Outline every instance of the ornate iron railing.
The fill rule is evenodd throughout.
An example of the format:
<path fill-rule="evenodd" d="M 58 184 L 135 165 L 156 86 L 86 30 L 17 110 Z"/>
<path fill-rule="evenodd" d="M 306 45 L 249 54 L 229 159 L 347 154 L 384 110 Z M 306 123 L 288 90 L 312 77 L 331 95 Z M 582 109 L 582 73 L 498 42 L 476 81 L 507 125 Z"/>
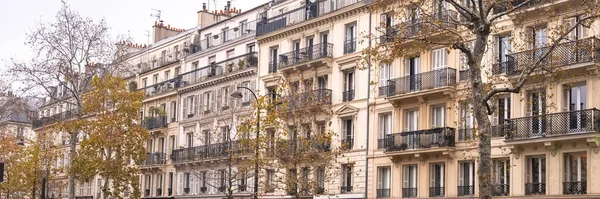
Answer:
<path fill-rule="evenodd" d="M 317 18 L 324 15 L 354 4 L 364 0 L 318 0 L 317 2 L 311 3 L 278 15 L 267 18 L 267 13 L 264 13 L 263 18 L 258 20 L 257 27 L 256 36 L 260 36 L 280 29 L 306 21 Z"/>
<path fill-rule="evenodd" d="M 348 150 L 353 148 L 354 139 L 352 138 L 346 138 L 341 140 L 341 144 L 342 148 L 347 149 L 348 149 Z"/>
<path fill-rule="evenodd" d="M 380 97 L 383 96 L 388 96 L 388 86 L 380 86 L 379 89 L 379 93 L 378 93 Z"/>
<path fill-rule="evenodd" d="M 73 109 L 71 110 L 70 110 L 59 113 L 46 117 L 41 117 L 43 118 L 33 120 L 32 125 L 33 129 L 43 126 L 52 124 L 73 118 L 78 116 L 80 112 L 79 109 Z"/>
<path fill-rule="evenodd" d="M 143 90 L 145 94 L 145 97 L 149 97 L 173 91 L 175 91 L 177 87 L 179 87 L 181 79 L 179 77 L 175 77 L 166 81 L 160 82 L 153 85 L 148 86 L 144 88 L 139 89 L 139 90 Z"/>
<path fill-rule="evenodd" d="M 421 149 L 429 148 L 434 147 L 455 147 L 455 129 L 448 127 L 444 127 L 442 128 L 438 128 L 398 133 L 386 135 L 386 139 L 385 144 L 386 151 L 399 151 Z"/>
<path fill-rule="evenodd" d="M 156 191 L 156 196 L 162 196 L 162 189 L 161 188 L 157 188 Z"/>
<path fill-rule="evenodd" d="M 546 183 L 525 183 L 525 195 L 545 195 L 546 193 Z"/>
<path fill-rule="evenodd" d="M 458 131 L 458 141 L 463 141 L 472 140 L 476 139 L 474 129 L 472 128 L 459 128 Z"/>
<path fill-rule="evenodd" d="M 279 102 L 284 104 L 286 109 L 295 109 L 321 105 L 330 105 L 332 101 L 331 99 L 332 95 L 332 89 L 315 89 L 317 90 L 308 91 L 300 93 L 293 94 L 290 96 L 281 96 Z"/>
<path fill-rule="evenodd" d="M 492 192 L 493 196 L 508 196 L 510 193 L 510 185 L 508 184 L 496 184 L 491 188 L 493 188 Z"/>
<path fill-rule="evenodd" d="M 457 188 L 458 192 L 458 196 L 465 196 L 474 195 L 474 186 L 458 186 Z"/>
<path fill-rule="evenodd" d="M 355 94 L 355 90 L 347 90 L 342 93 L 343 102 L 351 101 L 354 100 Z"/>
<path fill-rule="evenodd" d="M 500 124 L 498 125 L 494 125 L 491 130 L 492 132 L 492 137 L 495 138 L 500 137 L 504 137 L 507 135 L 504 133 L 508 131 L 504 130 L 509 126 L 505 124 Z"/>
<path fill-rule="evenodd" d="M 219 77 L 233 73 L 239 70 L 243 70 L 248 68 L 252 68 L 257 66 L 258 62 L 257 52 L 253 52 L 230 58 L 216 63 L 210 64 L 204 67 L 187 72 L 182 74 L 178 77 L 181 81 L 180 84 L 176 84 L 176 87 L 183 87 L 206 81 L 214 78 Z"/>
<path fill-rule="evenodd" d="M 445 188 L 443 187 L 430 187 L 429 190 L 429 196 L 432 197 L 440 197 L 445 195 Z"/>
<path fill-rule="evenodd" d="M 563 182 L 563 193 L 564 195 L 579 194 L 587 194 L 587 182 L 585 181 L 579 181 L 575 182 Z"/>
<path fill-rule="evenodd" d="M 433 15 L 423 16 L 419 16 L 419 18 L 411 19 L 405 21 L 390 29 L 386 35 L 386 41 L 390 41 L 392 36 L 400 34 L 403 37 L 408 39 L 412 38 L 416 38 L 425 34 L 431 34 L 439 32 L 444 30 L 457 28 L 457 23 L 459 20 L 459 15 L 455 10 L 444 9 L 440 11 L 436 11 Z"/>
<path fill-rule="evenodd" d="M 352 38 L 352 39 L 344 41 L 344 54 L 347 54 L 355 52 L 357 50 L 356 45 L 356 38 Z"/>
<path fill-rule="evenodd" d="M 172 160 L 177 163 L 188 161 L 201 161 L 206 159 L 219 158 L 226 157 L 231 154 L 237 154 L 248 153 L 252 151 L 250 147 L 241 145 L 243 144 L 239 141 L 233 141 L 229 143 L 220 143 L 193 147 L 173 150 L 171 157 Z"/>
<path fill-rule="evenodd" d="M 386 189 L 377 189 L 377 198 L 386 198 L 390 197 L 390 189 L 388 188 Z"/>
<path fill-rule="evenodd" d="M 549 52 L 551 47 L 549 46 L 528 50 L 507 55 L 507 61 L 493 66 L 493 74 L 505 73 L 508 75 L 516 75 L 533 64 L 539 62 L 540 65 L 546 67 L 557 67 L 574 64 L 594 61 L 595 62 L 600 61 L 600 39 L 595 37 L 562 43 L 555 47 L 552 52 Z M 543 56 L 548 53 L 546 57 Z"/>
<path fill-rule="evenodd" d="M 148 153 L 147 156 L 146 160 L 145 160 L 140 164 L 144 166 L 162 165 L 166 164 L 166 157 L 165 153 L 157 152 L 155 153 Z"/>
<path fill-rule="evenodd" d="M 257 21 L 249 21 L 251 22 L 240 23 L 240 25 L 229 29 L 224 32 L 218 34 L 210 35 L 201 40 L 195 42 L 190 45 L 191 54 L 197 53 L 228 42 L 233 41 L 246 36 L 250 36 L 255 35 L 257 26 Z"/>
<path fill-rule="evenodd" d="M 182 59 L 183 59 L 185 55 L 184 53 L 179 51 L 175 51 L 161 56 L 157 58 L 156 57 L 151 60 L 151 61 L 143 63 L 140 63 L 138 66 L 140 67 L 141 73 L 143 73 L 149 71 L 153 69 L 158 68 L 174 63 L 178 62 Z"/>
<path fill-rule="evenodd" d="M 274 73 L 278 71 L 278 61 L 270 61 L 268 67 L 268 73 Z"/>
<path fill-rule="evenodd" d="M 413 198 L 417 197 L 417 188 L 402 188 L 402 198 Z"/>
<path fill-rule="evenodd" d="M 146 117 L 142 122 L 142 126 L 148 130 L 156 129 L 160 128 L 164 128 L 168 126 L 166 116 L 160 116 L 156 117 Z"/>
<path fill-rule="evenodd" d="M 445 68 L 427 72 L 421 73 L 414 75 L 402 77 L 394 79 L 388 80 L 388 96 L 400 95 L 414 92 L 418 92 L 433 89 L 456 85 L 456 69 L 450 68 Z"/>
<path fill-rule="evenodd" d="M 594 132 L 600 130 L 600 111 L 596 109 L 588 109 L 586 110 L 554 113 L 518 118 L 510 119 L 507 124 L 507 128 L 505 128 L 506 140 L 512 140 L 533 138 L 540 137 L 557 136 L 577 133 Z"/>
<path fill-rule="evenodd" d="M 470 70 L 468 69 L 464 70 L 460 70 L 459 73 L 459 81 L 466 81 L 470 79 Z"/>
<path fill-rule="evenodd" d="M 385 143 L 386 139 L 384 138 L 380 139 L 378 139 L 377 142 L 377 149 L 384 149 L 385 147 Z"/>
<path fill-rule="evenodd" d="M 344 193 L 351 193 L 353 190 L 353 186 L 344 186 L 342 187 L 341 188 L 341 192 Z"/>
<path fill-rule="evenodd" d="M 329 43 L 321 43 L 310 46 L 282 54 L 279 55 L 279 59 L 278 68 L 283 69 L 293 66 L 297 64 L 308 62 L 310 61 L 328 57 L 331 58 L 333 54 L 333 44 Z"/>

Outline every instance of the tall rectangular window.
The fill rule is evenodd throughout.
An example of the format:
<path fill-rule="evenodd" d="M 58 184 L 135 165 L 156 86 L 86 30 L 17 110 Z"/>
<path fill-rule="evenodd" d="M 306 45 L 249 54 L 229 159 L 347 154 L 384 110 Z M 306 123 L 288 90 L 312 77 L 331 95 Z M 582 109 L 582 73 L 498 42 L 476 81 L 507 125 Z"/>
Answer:
<path fill-rule="evenodd" d="M 435 197 L 444 196 L 445 192 L 445 164 L 443 163 L 432 163 L 431 165 L 430 163 L 430 168 L 429 179 L 430 177 L 429 188 L 430 186 L 429 195 L 431 197 Z"/>
<path fill-rule="evenodd" d="M 545 156 L 528 156 L 526 159 L 526 172 L 525 195 L 546 195 L 546 160 Z"/>
<path fill-rule="evenodd" d="M 566 111 L 570 112 L 568 121 L 569 125 L 569 132 L 580 132 L 585 131 L 589 125 L 589 121 L 586 116 L 588 114 L 584 111 L 587 107 L 587 85 L 583 82 L 581 83 L 577 83 L 566 86 L 567 88 L 564 93 L 565 98 L 564 100 L 566 105 L 562 108 Z"/>
<path fill-rule="evenodd" d="M 436 49 L 432 51 L 432 70 L 436 70 L 445 68 L 447 65 L 447 61 L 446 57 L 447 51 L 446 53 L 446 48 L 439 48 L 441 49 Z"/>
<path fill-rule="evenodd" d="M 176 121 L 177 111 L 177 103 L 176 101 L 172 101 L 170 104 L 170 110 L 171 108 L 170 112 L 171 122 L 175 122 Z"/>
<path fill-rule="evenodd" d="M 508 60 L 508 56 L 511 52 L 512 51 L 512 47 L 511 40 L 512 40 L 510 35 L 504 35 L 498 37 L 498 55 L 499 63 L 507 62 Z"/>
<path fill-rule="evenodd" d="M 353 190 L 353 185 L 352 187 L 353 179 L 353 165 L 348 164 L 344 164 L 343 166 L 342 164 L 342 177 L 341 192 L 344 193 L 351 193 Z"/>
<path fill-rule="evenodd" d="M 275 171 L 270 169 L 267 169 L 266 172 L 266 180 L 265 184 L 266 189 L 265 191 L 266 193 L 270 193 L 274 192 L 275 188 Z"/>
<path fill-rule="evenodd" d="M 509 159 L 494 159 L 493 162 L 492 175 L 493 189 L 493 195 L 496 196 L 508 196 L 510 192 L 510 167 L 511 167 Z"/>
<path fill-rule="evenodd" d="M 580 40 L 586 37 L 587 33 L 587 29 L 583 24 L 579 24 L 577 27 L 570 32 L 567 38 L 568 40 L 573 41 Z M 567 18 L 563 20 L 563 23 L 566 29 L 570 30 L 573 26 L 577 24 L 582 21 L 581 20 L 582 16 L 576 16 L 568 18 Z"/>
<path fill-rule="evenodd" d="M 345 27 L 345 35 L 344 50 L 344 54 L 347 54 L 352 53 L 356 51 L 356 44 L 357 28 L 355 23 L 351 23 L 353 24 L 347 24 Z"/>
<path fill-rule="evenodd" d="M 343 135 L 342 142 L 342 146 L 346 148 L 351 149 L 353 148 L 353 119 L 343 119 L 342 122 L 342 131 Z"/>
<path fill-rule="evenodd" d="M 431 115 L 432 127 L 435 128 L 445 127 L 445 106 L 443 105 L 439 105 L 435 106 L 430 107 L 432 111 Z"/>
<path fill-rule="evenodd" d="M 193 133 L 191 132 L 187 133 L 186 134 L 187 148 L 193 147 Z"/>
<path fill-rule="evenodd" d="M 475 168 L 474 161 L 461 161 L 460 163 L 459 161 L 458 182 L 458 196 L 463 196 L 472 195 L 474 194 L 475 172 Z"/>
<path fill-rule="evenodd" d="M 377 170 L 377 197 L 380 198 L 386 198 L 390 197 L 390 192 L 391 192 L 390 188 L 391 180 L 391 168 L 389 167 L 378 167 Z"/>
<path fill-rule="evenodd" d="M 403 178 L 402 193 L 402 197 L 405 198 L 410 198 L 417 197 L 417 191 L 418 169 L 418 165 L 416 164 L 413 164 L 409 165 L 403 165 Z"/>
<path fill-rule="evenodd" d="M 203 96 L 204 104 L 204 114 L 206 114 L 211 113 L 212 103 L 212 92 L 210 91 L 206 91 Z"/>
<path fill-rule="evenodd" d="M 586 152 L 579 152 L 577 153 L 568 153 L 563 155 L 564 160 L 564 164 L 563 190 L 563 194 L 587 194 L 587 157 Z"/>
<path fill-rule="evenodd" d="M 270 50 L 270 60 L 268 69 L 269 73 L 273 73 L 277 72 L 278 66 L 278 48 L 276 47 L 271 47 Z"/>
<path fill-rule="evenodd" d="M 354 98 L 355 90 L 355 77 L 354 70 L 348 70 L 344 72 L 343 99 L 344 102 L 348 101 L 352 101 Z"/>

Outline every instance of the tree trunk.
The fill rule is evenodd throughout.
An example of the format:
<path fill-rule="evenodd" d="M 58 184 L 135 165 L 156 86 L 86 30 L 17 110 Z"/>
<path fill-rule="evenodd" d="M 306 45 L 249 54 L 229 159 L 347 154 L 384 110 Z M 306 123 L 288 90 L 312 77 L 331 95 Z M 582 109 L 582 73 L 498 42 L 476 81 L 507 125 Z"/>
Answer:
<path fill-rule="evenodd" d="M 76 151 L 77 137 L 77 133 L 71 133 L 70 141 L 69 146 L 70 144 L 69 159 L 69 167 L 73 167 L 72 166 L 74 162 Z M 75 199 L 75 177 L 69 170 L 68 179 L 68 183 L 69 199 Z"/>
<path fill-rule="evenodd" d="M 106 177 L 102 177 L 105 179 L 104 184 L 101 190 L 103 194 L 103 198 L 106 199 L 108 198 L 108 196 L 107 192 L 103 191 L 106 190 L 107 190 L 109 185 L 109 179 Z"/>
<path fill-rule="evenodd" d="M 491 183 L 491 162 L 490 158 L 491 150 L 491 144 L 490 133 L 491 126 L 485 105 L 484 87 L 481 76 L 481 62 L 485 52 L 485 48 L 489 33 L 489 27 L 482 27 L 480 32 L 477 32 L 473 53 L 474 60 L 469 60 L 469 64 L 471 68 L 472 103 L 474 116 L 476 118 L 478 127 L 478 150 L 479 156 L 477 177 L 479 192 L 479 198 L 484 199 L 490 199 L 492 190 Z"/>

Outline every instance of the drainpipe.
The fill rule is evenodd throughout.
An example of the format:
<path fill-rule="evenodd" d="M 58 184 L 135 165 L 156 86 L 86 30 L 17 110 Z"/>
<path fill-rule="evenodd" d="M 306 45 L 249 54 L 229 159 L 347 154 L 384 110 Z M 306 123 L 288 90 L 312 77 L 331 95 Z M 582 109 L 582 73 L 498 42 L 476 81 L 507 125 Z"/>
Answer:
<path fill-rule="evenodd" d="M 369 169 L 368 162 L 369 146 L 370 114 L 370 90 L 371 84 L 370 86 L 371 76 L 371 63 L 370 56 L 368 60 L 367 59 L 368 65 L 368 77 L 367 86 L 368 90 L 367 95 L 367 109 L 366 128 L 367 126 L 366 133 L 366 144 L 365 161 L 366 159 L 365 168 L 365 185 L 364 198 L 368 198 L 368 191 Z M 372 11 L 369 11 L 369 24 L 368 28 L 369 36 L 368 43 L 370 48 L 372 44 L 372 36 L 371 38 L 372 30 Z M 371 2 L 367 1 L 367 5 Z"/>

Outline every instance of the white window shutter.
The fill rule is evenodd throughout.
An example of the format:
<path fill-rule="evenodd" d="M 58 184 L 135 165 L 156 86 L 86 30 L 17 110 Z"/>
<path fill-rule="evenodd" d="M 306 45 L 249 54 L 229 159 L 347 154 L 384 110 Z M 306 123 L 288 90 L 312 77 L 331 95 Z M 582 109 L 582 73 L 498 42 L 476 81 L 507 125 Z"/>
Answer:
<path fill-rule="evenodd" d="M 178 178 L 178 182 L 179 182 L 177 186 L 177 192 L 179 195 L 183 195 L 183 174 L 181 173 L 179 173 L 177 177 Z"/>
<path fill-rule="evenodd" d="M 221 110 L 221 108 L 223 105 L 222 101 L 223 97 L 222 99 L 223 92 L 224 92 L 222 88 L 219 88 L 215 90 L 216 94 L 216 107 L 215 111 L 217 112 Z"/>
<path fill-rule="evenodd" d="M 410 58 L 406 58 L 408 59 L 405 59 L 404 63 L 404 67 L 405 71 L 404 72 L 404 76 L 409 76 L 410 74 Z"/>
<path fill-rule="evenodd" d="M 217 100 L 216 95 L 216 91 L 212 90 L 214 91 L 210 91 L 210 95 L 211 99 L 210 98 L 211 103 L 209 109 L 213 111 L 211 112 L 216 112 L 218 107 L 217 108 L 216 98 Z"/>
<path fill-rule="evenodd" d="M 563 28 L 564 28 L 568 30 L 572 28 L 576 23 L 577 25 L 577 17 L 571 17 L 563 20 Z M 577 36 L 578 30 L 574 29 L 575 30 L 570 31 L 567 37 L 567 39 L 563 40 L 563 42 L 567 42 L 576 40 L 578 35 Z M 578 26 L 577 28 L 579 28 Z"/>
<path fill-rule="evenodd" d="M 201 115 L 203 108 L 204 110 L 203 106 L 206 106 L 203 103 L 203 94 L 199 94 L 194 96 L 195 98 L 195 106 L 194 112 L 196 117 L 197 116 Z"/>

